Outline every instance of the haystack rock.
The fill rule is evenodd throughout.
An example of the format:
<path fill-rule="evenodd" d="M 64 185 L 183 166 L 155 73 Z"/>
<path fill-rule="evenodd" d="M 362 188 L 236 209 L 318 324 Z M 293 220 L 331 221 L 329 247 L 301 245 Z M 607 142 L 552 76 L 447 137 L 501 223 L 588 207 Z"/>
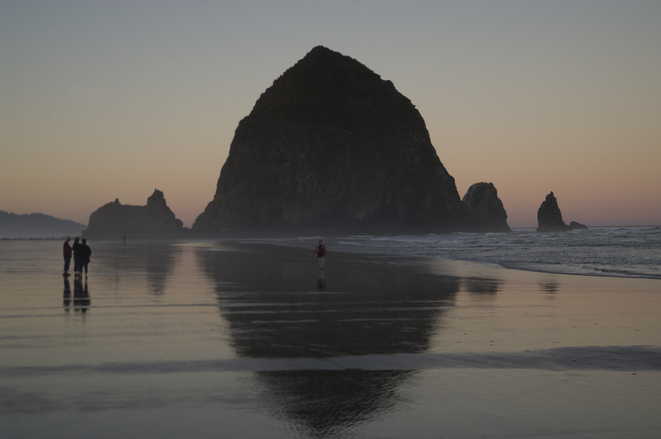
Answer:
<path fill-rule="evenodd" d="M 146 206 L 122 205 L 118 199 L 101 207 L 90 215 L 88 229 L 83 232 L 83 236 L 90 238 L 101 239 L 138 238 L 142 239 L 171 238 L 180 237 L 185 231 L 182 221 L 176 218 L 174 213 L 170 210 L 166 203 L 163 192 L 157 190 L 148 198 Z"/>
<path fill-rule="evenodd" d="M 558 205 L 557 200 L 552 192 L 547 195 L 545 200 L 541 205 L 538 211 L 538 225 L 537 232 L 567 231 L 577 229 L 587 229 L 588 227 L 582 224 L 572 221 L 569 226 L 564 223 L 561 212 Z"/>
<path fill-rule="evenodd" d="M 313 49 L 280 77 L 259 98 L 250 114 L 239 123 L 226 162 L 222 168 L 215 196 L 193 225 L 195 233 L 210 236 L 230 236 L 236 233 L 268 232 L 281 231 L 291 233 L 346 233 L 437 232 L 468 230 L 473 226 L 473 216 L 460 199 L 453 178 L 446 170 L 436 154 L 423 119 L 412 103 L 396 90 L 392 82 L 384 80 L 356 60 L 320 46 Z"/>
<path fill-rule="evenodd" d="M 502 203 L 497 194 L 497 190 L 492 183 L 481 182 L 473 184 L 467 191 L 462 200 L 464 203 L 475 216 L 475 225 L 476 231 L 503 232 L 512 232 L 507 222 L 507 214 Z"/>

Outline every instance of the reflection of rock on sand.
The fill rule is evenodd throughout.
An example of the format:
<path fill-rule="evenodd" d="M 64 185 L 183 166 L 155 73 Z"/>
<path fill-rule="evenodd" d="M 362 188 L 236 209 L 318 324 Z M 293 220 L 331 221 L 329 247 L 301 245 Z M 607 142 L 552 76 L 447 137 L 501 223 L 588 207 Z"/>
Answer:
<path fill-rule="evenodd" d="M 146 276 L 148 288 L 150 292 L 156 295 L 164 294 L 166 284 L 174 269 L 177 255 L 181 252 L 181 247 L 168 243 L 149 243 L 148 245 L 140 244 L 135 245 L 127 244 L 123 247 L 121 255 L 116 255 L 112 258 L 103 261 L 103 263 L 115 269 L 118 275 L 127 271 L 133 271 L 144 272 Z"/>
<path fill-rule="evenodd" d="M 311 288 L 310 280 L 315 273 L 314 261 L 298 256 L 297 250 L 275 250 L 258 252 L 202 251 L 197 255 L 206 272 L 217 284 L 218 300 L 223 318 L 229 323 L 232 347 L 238 356 L 253 358 L 327 358 L 345 356 L 359 356 L 425 352 L 429 347 L 447 307 L 453 306 L 460 279 L 417 273 L 399 268 L 387 268 L 371 259 L 334 258 L 327 268 L 323 280 L 332 279 L 331 288 L 317 292 Z M 304 371 L 258 372 L 257 379 L 271 396 L 278 410 L 317 436 L 344 429 L 375 416 L 394 405 L 398 387 L 411 371 L 326 370 Z"/>
<path fill-rule="evenodd" d="M 361 424 L 387 413 L 399 402 L 398 389 L 415 371 L 382 371 L 349 369 L 340 371 L 315 370 L 291 371 L 256 372 L 257 381 L 263 384 L 267 392 L 266 399 L 271 400 L 276 411 L 284 415 L 314 437 L 346 437 L 351 434 L 351 430 Z"/>
<path fill-rule="evenodd" d="M 496 294 L 501 287 L 502 281 L 498 279 L 494 279 L 477 277 L 469 277 L 462 279 L 463 289 L 471 293 L 476 295 L 489 296 Z"/>

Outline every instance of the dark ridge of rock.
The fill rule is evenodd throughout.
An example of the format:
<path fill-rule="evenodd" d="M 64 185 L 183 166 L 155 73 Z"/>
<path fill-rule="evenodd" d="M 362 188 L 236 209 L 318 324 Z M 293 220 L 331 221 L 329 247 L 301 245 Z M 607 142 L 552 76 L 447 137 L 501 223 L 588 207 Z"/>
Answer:
<path fill-rule="evenodd" d="M 101 207 L 90 215 L 88 229 L 83 232 L 83 237 L 99 239 L 120 239 L 124 237 L 132 239 L 157 239 L 181 237 L 187 229 L 183 229 L 183 222 L 175 217 L 174 213 L 168 208 L 162 191 L 157 190 L 148 198 L 146 206 L 122 205 L 118 199 Z"/>
<path fill-rule="evenodd" d="M 507 215 L 502 202 L 499 198 L 495 186 L 491 183 L 482 182 L 473 184 L 467 191 L 462 200 L 475 217 L 475 227 L 476 231 L 491 232 L 512 232 L 507 222 Z"/>
<path fill-rule="evenodd" d="M 473 224 L 472 216 L 459 197 L 453 177 L 447 172 L 433 148 L 423 119 L 412 103 L 395 89 L 394 85 L 351 58 L 318 45 L 279 78 L 259 98 L 250 114 L 239 123 L 226 161 L 222 168 L 214 198 L 196 220 L 192 230 L 203 236 L 230 236 L 236 233 L 264 231 L 343 233 L 378 233 L 468 231 Z"/>
<path fill-rule="evenodd" d="M 538 226 L 537 231 L 540 232 L 565 231 L 571 230 L 569 226 L 564 223 L 561 212 L 558 205 L 557 200 L 552 192 L 546 196 L 545 200 L 541 205 L 537 212 L 538 222 Z"/>
<path fill-rule="evenodd" d="M 586 230 L 589 228 L 585 225 L 574 221 L 571 221 L 569 225 L 570 229 L 573 230 Z"/>

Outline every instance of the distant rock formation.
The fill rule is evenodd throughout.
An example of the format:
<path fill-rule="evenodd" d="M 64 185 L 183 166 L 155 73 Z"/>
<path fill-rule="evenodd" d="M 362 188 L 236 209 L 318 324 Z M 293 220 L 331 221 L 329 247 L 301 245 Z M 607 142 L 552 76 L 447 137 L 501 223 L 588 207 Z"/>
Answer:
<path fill-rule="evenodd" d="M 39 213 L 23 214 L 16 214 L 3 211 L 0 211 L 0 239 L 33 238 L 57 238 L 80 235 L 86 226 L 73 221 L 56 218 L 52 216 Z"/>
<path fill-rule="evenodd" d="M 423 119 L 412 103 L 395 89 L 394 85 L 355 60 L 318 45 L 276 80 L 259 98 L 250 114 L 238 124 L 227 160 L 222 168 L 214 198 L 194 223 L 192 231 L 205 236 L 230 236 L 235 233 L 284 231 L 291 233 L 383 233 L 468 231 L 474 228 L 474 217 L 461 201 L 454 180 L 441 163 L 432 144 Z"/>
<path fill-rule="evenodd" d="M 507 214 L 502 203 L 497 194 L 497 190 L 492 183 L 481 182 L 473 184 L 467 191 L 462 200 L 463 202 L 475 216 L 475 225 L 476 231 L 503 232 L 512 232 L 507 222 Z"/>
<path fill-rule="evenodd" d="M 545 200 L 541 205 L 538 211 L 538 226 L 537 231 L 540 232 L 567 231 L 575 229 L 587 229 L 587 226 L 573 221 L 568 226 L 564 223 L 561 212 L 558 205 L 557 200 L 552 192 L 546 196 Z"/>
<path fill-rule="evenodd" d="M 146 206 L 122 205 L 118 199 L 101 207 L 90 215 L 88 229 L 82 233 L 86 238 L 104 239 L 137 238 L 142 239 L 171 238 L 181 237 L 185 230 L 182 221 L 177 219 L 166 203 L 163 192 L 157 190 L 148 198 Z"/>

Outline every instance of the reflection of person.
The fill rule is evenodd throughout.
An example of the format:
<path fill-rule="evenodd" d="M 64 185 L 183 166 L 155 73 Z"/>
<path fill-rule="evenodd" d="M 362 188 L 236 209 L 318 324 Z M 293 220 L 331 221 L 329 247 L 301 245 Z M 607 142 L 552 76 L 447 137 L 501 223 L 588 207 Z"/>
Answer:
<path fill-rule="evenodd" d="M 82 277 L 83 270 L 85 273 L 85 277 L 87 277 L 88 267 L 89 261 L 90 263 L 91 250 L 89 246 L 85 243 L 87 242 L 85 238 L 83 238 L 79 253 L 80 265 L 80 273 Z"/>
<path fill-rule="evenodd" d="M 74 311 L 84 313 L 86 313 L 91 302 L 89 295 L 87 280 L 85 280 L 84 286 L 81 277 L 74 277 L 74 292 L 73 297 Z"/>
<path fill-rule="evenodd" d="M 63 272 L 63 276 L 69 276 L 68 270 L 69 270 L 71 258 L 72 256 L 72 249 L 70 245 L 69 246 L 70 238 L 71 237 L 66 237 L 65 241 L 63 245 L 64 268 Z"/>
<path fill-rule="evenodd" d="M 318 259 L 320 269 L 324 269 L 324 265 L 326 252 L 326 248 L 322 240 L 319 240 L 319 245 L 315 248 L 315 253 Z"/>
<path fill-rule="evenodd" d="M 74 281 L 74 299 L 78 299 L 82 297 L 83 295 L 83 291 L 82 280 L 75 276 Z"/>
<path fill-rule="evenodd" d="M 79 256 L 81 244 L 79 243 L 79 239 L 77 236 L 74 240 L 73 246 L 72 247 L 74 263 L 74 275 L 76 276 L 80 275 L 80 260 Z"/>
<path fill-rule="evenodd" d="M 68 308 L 71 303 L 71 289 L 69 280 L 66 276 L 64 282 L 63 303 L 64 307 L 67 312 L 69 311 L 69 308 Z"/>
<path fill-rule="evenodd" d="M 317 291 L 325 291 L 326 289 L 326 283 L 325 279 L 324 272 L 321 268 L 319 271 L 317 282 Z"/>

